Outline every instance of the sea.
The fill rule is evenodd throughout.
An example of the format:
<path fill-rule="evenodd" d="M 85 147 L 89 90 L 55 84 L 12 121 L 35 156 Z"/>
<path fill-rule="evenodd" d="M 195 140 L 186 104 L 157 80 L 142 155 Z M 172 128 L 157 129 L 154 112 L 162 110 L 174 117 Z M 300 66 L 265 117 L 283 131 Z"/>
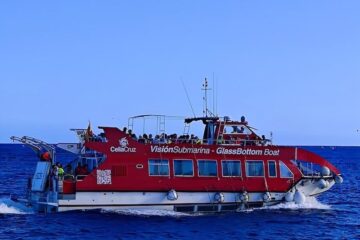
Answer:
<path fill-rule="evenodd" d="M 79 211 L 60 213 L 37 213 L 25 210 L 21 205 L 13 205 L 9 195 L 24 196 L 28 178 L 32 176 L 36 166 L 36 155 L 31 149 L 21 144 L 0 144 L 0 239 L 144 239 L 290 239 L 360 239 L 360 147 L 315 146 L 304 147 L 326 158 L 342 172 L 344 180 L 343 184 L 337 184 L 329 191 L 315 198 L 308 198 L 304 204 L 286 203 L 270 207 L 265 207 L 258 209 L 250 209 L 233 213 L 209 214 L 188 214 L 148 209 L 141 210 L 111 211 L 106 210 L 88 211 Z M 74 156 L 61 151 L 57 160 L 66 161 Z"/>

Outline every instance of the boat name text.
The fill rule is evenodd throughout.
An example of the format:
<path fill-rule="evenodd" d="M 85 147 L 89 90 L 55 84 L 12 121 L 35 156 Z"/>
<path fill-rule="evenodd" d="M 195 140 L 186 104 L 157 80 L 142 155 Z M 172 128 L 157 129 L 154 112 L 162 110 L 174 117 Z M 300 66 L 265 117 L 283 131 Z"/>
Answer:
<path fill-rule="evenodd" d="M 270 156 L 279 156 L 280 154 L 280 150 L 278 149 L 268 149 L 268 148 L 261 150 L 262 149 L 240 148 L 234 148 L 230 149 L 223 147 L 218 147 L 216 150 L 216 154 L 223 155 L 256 155 L 261 156 L 259 155 Z M 208 148 L 204 148 L 200 147 L 196 148 L 191 147 L 167 146 L 151 146 L 151 152 L 160 153 L 169 153 L 190 154 L 210 154 L 212 149 Z"/>
<path fill-rule="evenodd" d="M 229 149 L 222 147 L 220 147 L 216 149 L 216 153 L 218 154 L 233 155 L 255 155 L 274 156 L 279 156 L 280 152 L 279 148 L 278 150 L 264 149 L 265 150 L 257 149 L 250 149 L 252 148 L 245 149 L 241 148 Z"/>
<path fill-rule="evenodd" d="M 201 148 L 203 147 L 197 148 L 193 148 L 174 146 L 175 147 L 163 146 L 151 146 L 151 152 L 162 153 L 173 153 L 192 154 L 208 154 L 210 153 L 210 149 L 208 148 Z"/>

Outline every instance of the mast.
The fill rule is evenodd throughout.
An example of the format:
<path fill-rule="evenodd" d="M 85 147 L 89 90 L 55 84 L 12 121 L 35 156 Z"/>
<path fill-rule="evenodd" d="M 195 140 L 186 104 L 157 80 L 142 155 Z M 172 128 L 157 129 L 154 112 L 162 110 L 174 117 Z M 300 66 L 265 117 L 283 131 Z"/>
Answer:
<path fill-rule="evenodd" d="M 210 116 L 214 117 L 215 116 L 208 108 L 208 91 L 213 89 L 208 87 L 208 82 L 206 77 L 204 81 L 204 82 L 202 86 L 203 86 L 202 90 L 204 91 L 204 95 L 203 100 L 204 101 L 203 106 L 203 116 L 206 117 Z"/>

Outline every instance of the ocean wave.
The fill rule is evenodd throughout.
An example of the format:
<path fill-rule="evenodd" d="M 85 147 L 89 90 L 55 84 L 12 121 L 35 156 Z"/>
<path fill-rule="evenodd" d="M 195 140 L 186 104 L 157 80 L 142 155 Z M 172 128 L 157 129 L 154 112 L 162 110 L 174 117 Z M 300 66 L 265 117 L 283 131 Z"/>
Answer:
<path fill-rule="evenodd" d="M 327 210 L 331 209 L 331 206 L 329 205 L 324 204 L 320 202 L 314 197 L 307 197 L 304 203 L 300 204 L 296 204 L 295 202 L 290 202 L 280 203 L 276 205 L 259 208 L 260 210 L 263 209 L 277 210 L 280 209 L 290 209 L 294 210 L 301 209 L 314 209 Z"/>
<path fill-rule="evenodd" d="M 101 212 L 104 213 L 115 213 L 123 215 L 142 216 L 155 216 L 174 217 L 193 216 L 194 216 L 194 214 L 190 214 L 172 211 L 173 210 L 169 210 L 149 209 L 102 209 Z"/>
<path fill-rule="evenodd" d="M 2 198 L 4 199 L 0 199 L 0 214 L 28 214 L 33 213 L 32 211 L 21 204 L 15 202 L 10 199 Z"/>

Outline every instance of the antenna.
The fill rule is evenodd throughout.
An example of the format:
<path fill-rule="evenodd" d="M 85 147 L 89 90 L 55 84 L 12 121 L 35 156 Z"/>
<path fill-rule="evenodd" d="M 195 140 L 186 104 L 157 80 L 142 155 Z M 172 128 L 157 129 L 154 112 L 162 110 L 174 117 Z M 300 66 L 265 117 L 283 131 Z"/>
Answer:
<path fill-rule="evenodd" d="M 212 81 L 213 87 L 213 96 L 212 94 L 213 100 L 213 112 L 216 116 L 215 105 L 215 82 L 214 78 L 215 80 L 215 75 L 213 71 L 213 76 L 211 77 L 213 77 Z"/>
<path fill-rule="evenodd" d="M 181 79 L 182 85 L 186 94 L 188 102 L 194 116 L 194 118 L 196 118 L 196 114 L 195 113 L 190 99 L 185 85 L 182 79 L 181 77 Z"/>
<path fill-rule="evenodd" d="M 216 93 L 214 97 L 215 99 L 215 104 L 216 102 L 215 107 L 215 113 L 217 117 L 218 115 L 218 79 L 216 79 L 215 84 L 216 88 L 216 92 L 214 93 Z"/>
<path fill-rule="evenodd" d="M 208 88 L 208 83 L 207 78 L 205 78 L 202 90 L 204 90 L 204 98 L 203 96 L 204 104 L 203 113 L 205 117 L 208 117 L 208 112 L 209 114 L 209 115 L 214 116 L 214 115 L 208 108 L 208 102 L 207 98 L 208 94 L 207 92 L 210 90 L 213 90 L 210 88 Z"/>

